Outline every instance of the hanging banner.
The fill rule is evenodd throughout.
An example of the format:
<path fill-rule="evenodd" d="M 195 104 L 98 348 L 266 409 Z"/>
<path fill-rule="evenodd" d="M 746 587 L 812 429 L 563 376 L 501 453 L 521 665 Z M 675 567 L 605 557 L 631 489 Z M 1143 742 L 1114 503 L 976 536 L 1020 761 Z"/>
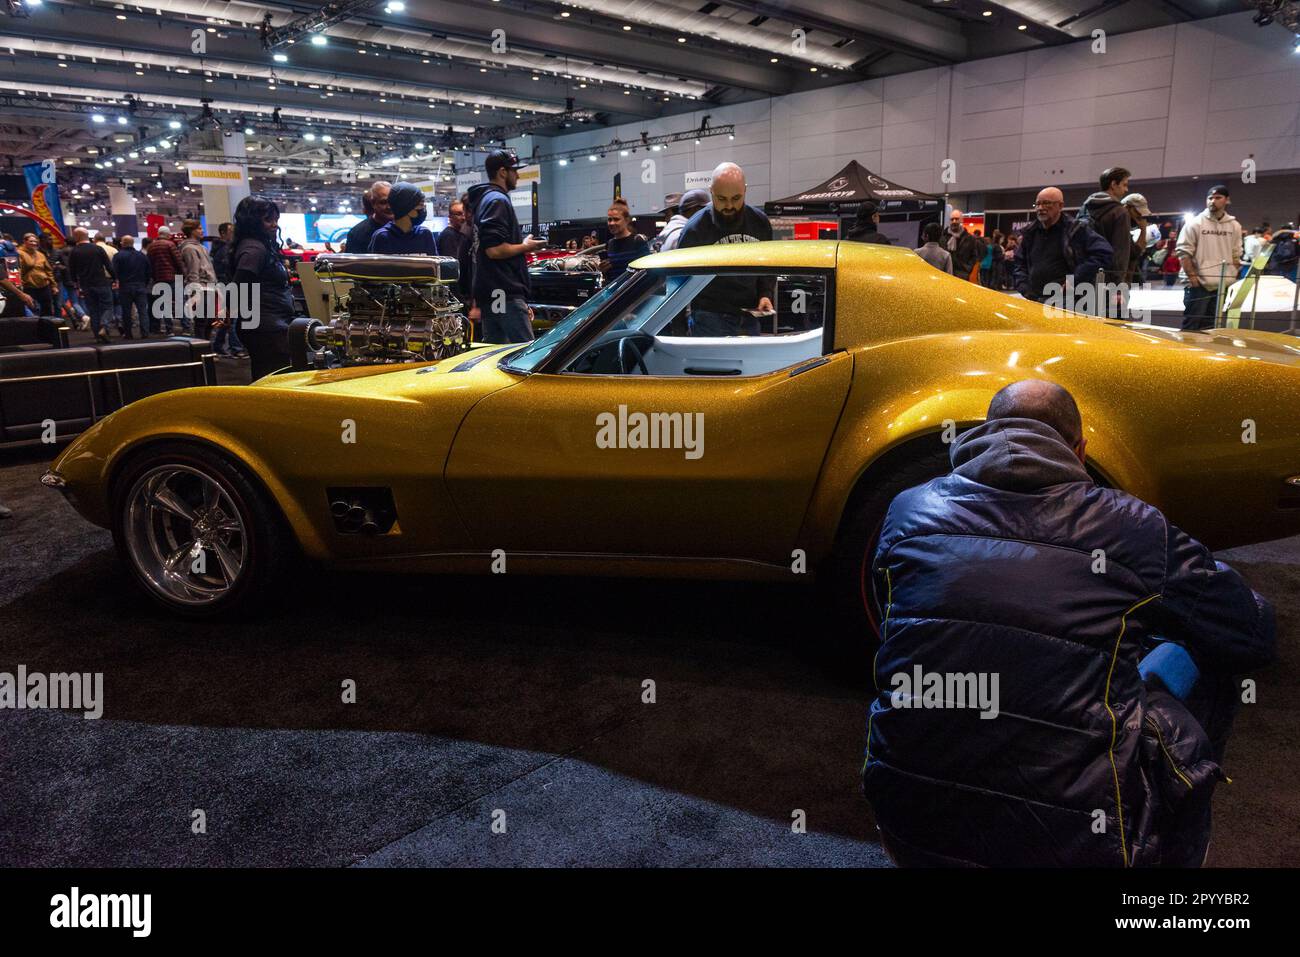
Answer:
<path fill-rule="evenodd" d="M 621 172 L 614 174 L 613 181 L 613 199 L 616 200 L 622 198 L 621 183 Z"/>
<path fill-rule="evenodd" d="M 697 171 L 693 172 L 687 172 L 685 175 L 683 193 L 692 189 L 701 189 L 708 190 L 711 188 L 712 176 L 712 171 Z"/>
<path fill-rule="evenodd" d="M 51 236 L 56 245 L 66 244 L 66 234 L 60 229 L 55 227 L 51 221 L 43 217 L 39 216 L 29 209 L 5 202 L 0 202 L 0 212 L 11 213 L 29 218 Z"/>
<path fill-rule="evenodd" d="M 529 165 L 518 168 L 518 186 L 521 188 L 527 184 L 534 183 L 540 183 L 541 179 L 541 169 L 540 165 Z"/>
<path fill-rule="evenodd" d="M 238 165 L 197 163 L 191 162 L 187 167 L 190 185 L 217 185 L 226 186 L 247 185 L 246 168 Z"/>
<path fill-rule="evenodd" d="M 56 181 L 57 167 L 55 160 L 48 159 L 43 161 L 24 165 L 24 172 L 26 183 L 30 193 L 33 210 L 41 220 L 54 224 L 56 228 L 51 234 L 56 248 L 65 245 L 62 230 L 64 220 Z"/>
<path fill-rule="evenodd" d="M 468 192 L 471 186 L 486 182 L 486 174 L 484 170 L 479 169 L 474 171 L 459 173 L 455 176 L 456 193 L 458 197 L 463 195 Z"/>

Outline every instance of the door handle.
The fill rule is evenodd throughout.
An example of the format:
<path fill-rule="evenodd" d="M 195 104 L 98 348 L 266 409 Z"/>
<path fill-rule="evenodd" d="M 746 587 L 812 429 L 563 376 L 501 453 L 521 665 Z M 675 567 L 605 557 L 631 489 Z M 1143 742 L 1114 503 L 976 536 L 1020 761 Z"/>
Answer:
<path fill-rule="evenodd" d="M 808 362 L 791 370 L 788 377 L 792 377 L 830 362 L 830 356 L 823 356 Z"/>

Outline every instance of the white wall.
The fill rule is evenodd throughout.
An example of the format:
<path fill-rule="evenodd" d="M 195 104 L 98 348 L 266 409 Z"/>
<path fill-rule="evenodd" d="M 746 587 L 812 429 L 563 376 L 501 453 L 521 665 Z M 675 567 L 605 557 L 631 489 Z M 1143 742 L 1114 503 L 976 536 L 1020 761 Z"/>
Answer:
<path fill-rule="evenodd" d="M 1300 61 L 1289 33 L 1275 24 L 1261 29 L 1244 13 L 1108 37 L 1106 53 L 1095 54 L 1087 41 L 684 114 L 657 121 L 588 130 L 552 139 L 552 151 L 602 146 L 614 138 L 637 140 L 641 130 L 657 133 L 693 129 L 707 113 L 712 126 L 735 124 L 735 142 L 718 137 L 620 157 L 616 151 L 594 163 L 581 158 L 564 167 L 545 164 L 541 208 L 543 219 L 602 217 L 612 196 L 612 174 L 622 171 L 624 195 L 638 215 L 659 209 L 666 193 L 682 191 L 684 174 L 731 159 L 746 168 L 750 200 L 757 204 L 811 187 L 853 158 L 888 178 L 925 191 L 957 193 L 1091 183 L 1105 166 L 1126 165 L 1137 180 L 1214 174 L 1240 182 L 1242 160 L 1253 154 L 1260 171 L 1300 170 Z M 941 164 L 946 157 L 956 161 L 956 184 L 941 183 Z M 655 182 L 642 183 L 642 159 L 655 160 Z"/>

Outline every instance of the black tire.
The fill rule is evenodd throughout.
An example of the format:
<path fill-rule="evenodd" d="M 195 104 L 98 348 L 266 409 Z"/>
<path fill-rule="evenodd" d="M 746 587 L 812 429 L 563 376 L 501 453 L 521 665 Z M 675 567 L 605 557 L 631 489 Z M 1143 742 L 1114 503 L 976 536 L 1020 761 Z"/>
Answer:
<path fill-rule="evenodd" d="M 261 609 L 282 594 L 281 586 L 292 568 L 297 567 L 299 550 L 293 534 L 274 500 L 243 466 L 223 453 L 199 444 L 170 442 L 151 446 L 132 456 L 117 475 L 112 490 L 112 533 L 119 555 L 138 586 L 157 604 L 175 615 L 197 619 L 243 616 Z M 161 516 L 160 509 L 133 508 L 150 477 L 173 473 L 181 475 L 181 481 L 193 481 L 192 489 L 203 489 L 202 480 L 188 476 L 203 476 L 215 484 L 225 496 L 218 504 L 232 510 L 241 527 L 239 535 L 241 562 L 232 582 L 209 600 L 196 603 L 170 597 L 163 586 L 152 580 L 146 567 L 149 559 L 137 560 L 137 555 L 143 552 L 141 527 L 154 528 L 159 519 L 143 519 L 145 512 Z M 188 521 L 166 515 L 164 520 L 184 527 Z M 189 522 L 191 536 L 196 526 Z"/>
<path fill-rule="evenodd" d="M 865 638 L 872 649 L 880 643 L 884 600 L 876 596 L 871 565 L 882 525 L 889 506 L 899 493 L 949 473 L 951 469 L 947 446 L 925 450 L 899 462 L 896 468 L 889 468 L 879 479 L 857 489 L 846 507 L 829 564 L 828 586 L 846 640 L 860 645 Z"/>

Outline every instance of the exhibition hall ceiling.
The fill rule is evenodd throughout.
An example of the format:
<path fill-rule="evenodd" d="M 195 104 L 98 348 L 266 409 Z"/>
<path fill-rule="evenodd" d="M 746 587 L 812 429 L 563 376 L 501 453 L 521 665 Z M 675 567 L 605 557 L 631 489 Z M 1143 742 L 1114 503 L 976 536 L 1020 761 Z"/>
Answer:
<path fill-rule="evenodd" d="M 0 0 L 0 152 L 17 164 L 54 155 L 95 179 L 97 170 L 162 178 L 213 133 L 242 132 L 251 172 L 289 178 L 326 177 L 345 168 L 367 170 L 450 172 L 452 150 L 533 133 L 549 135 L 591 124 L 647 122 L 708 107 L 1049 45 L 1089 36 L 1095 27 L 1120 32 L 1246 9 L 1235 0 L 1133 0 L 1126 2 L 1075 0 L 730 0 L 726 4 L 696 0 L 348 0 L 327 4 L 289 0 L 272 4 L 210 0 L 141 0 L 132 4 L 91 0 Z"/>

